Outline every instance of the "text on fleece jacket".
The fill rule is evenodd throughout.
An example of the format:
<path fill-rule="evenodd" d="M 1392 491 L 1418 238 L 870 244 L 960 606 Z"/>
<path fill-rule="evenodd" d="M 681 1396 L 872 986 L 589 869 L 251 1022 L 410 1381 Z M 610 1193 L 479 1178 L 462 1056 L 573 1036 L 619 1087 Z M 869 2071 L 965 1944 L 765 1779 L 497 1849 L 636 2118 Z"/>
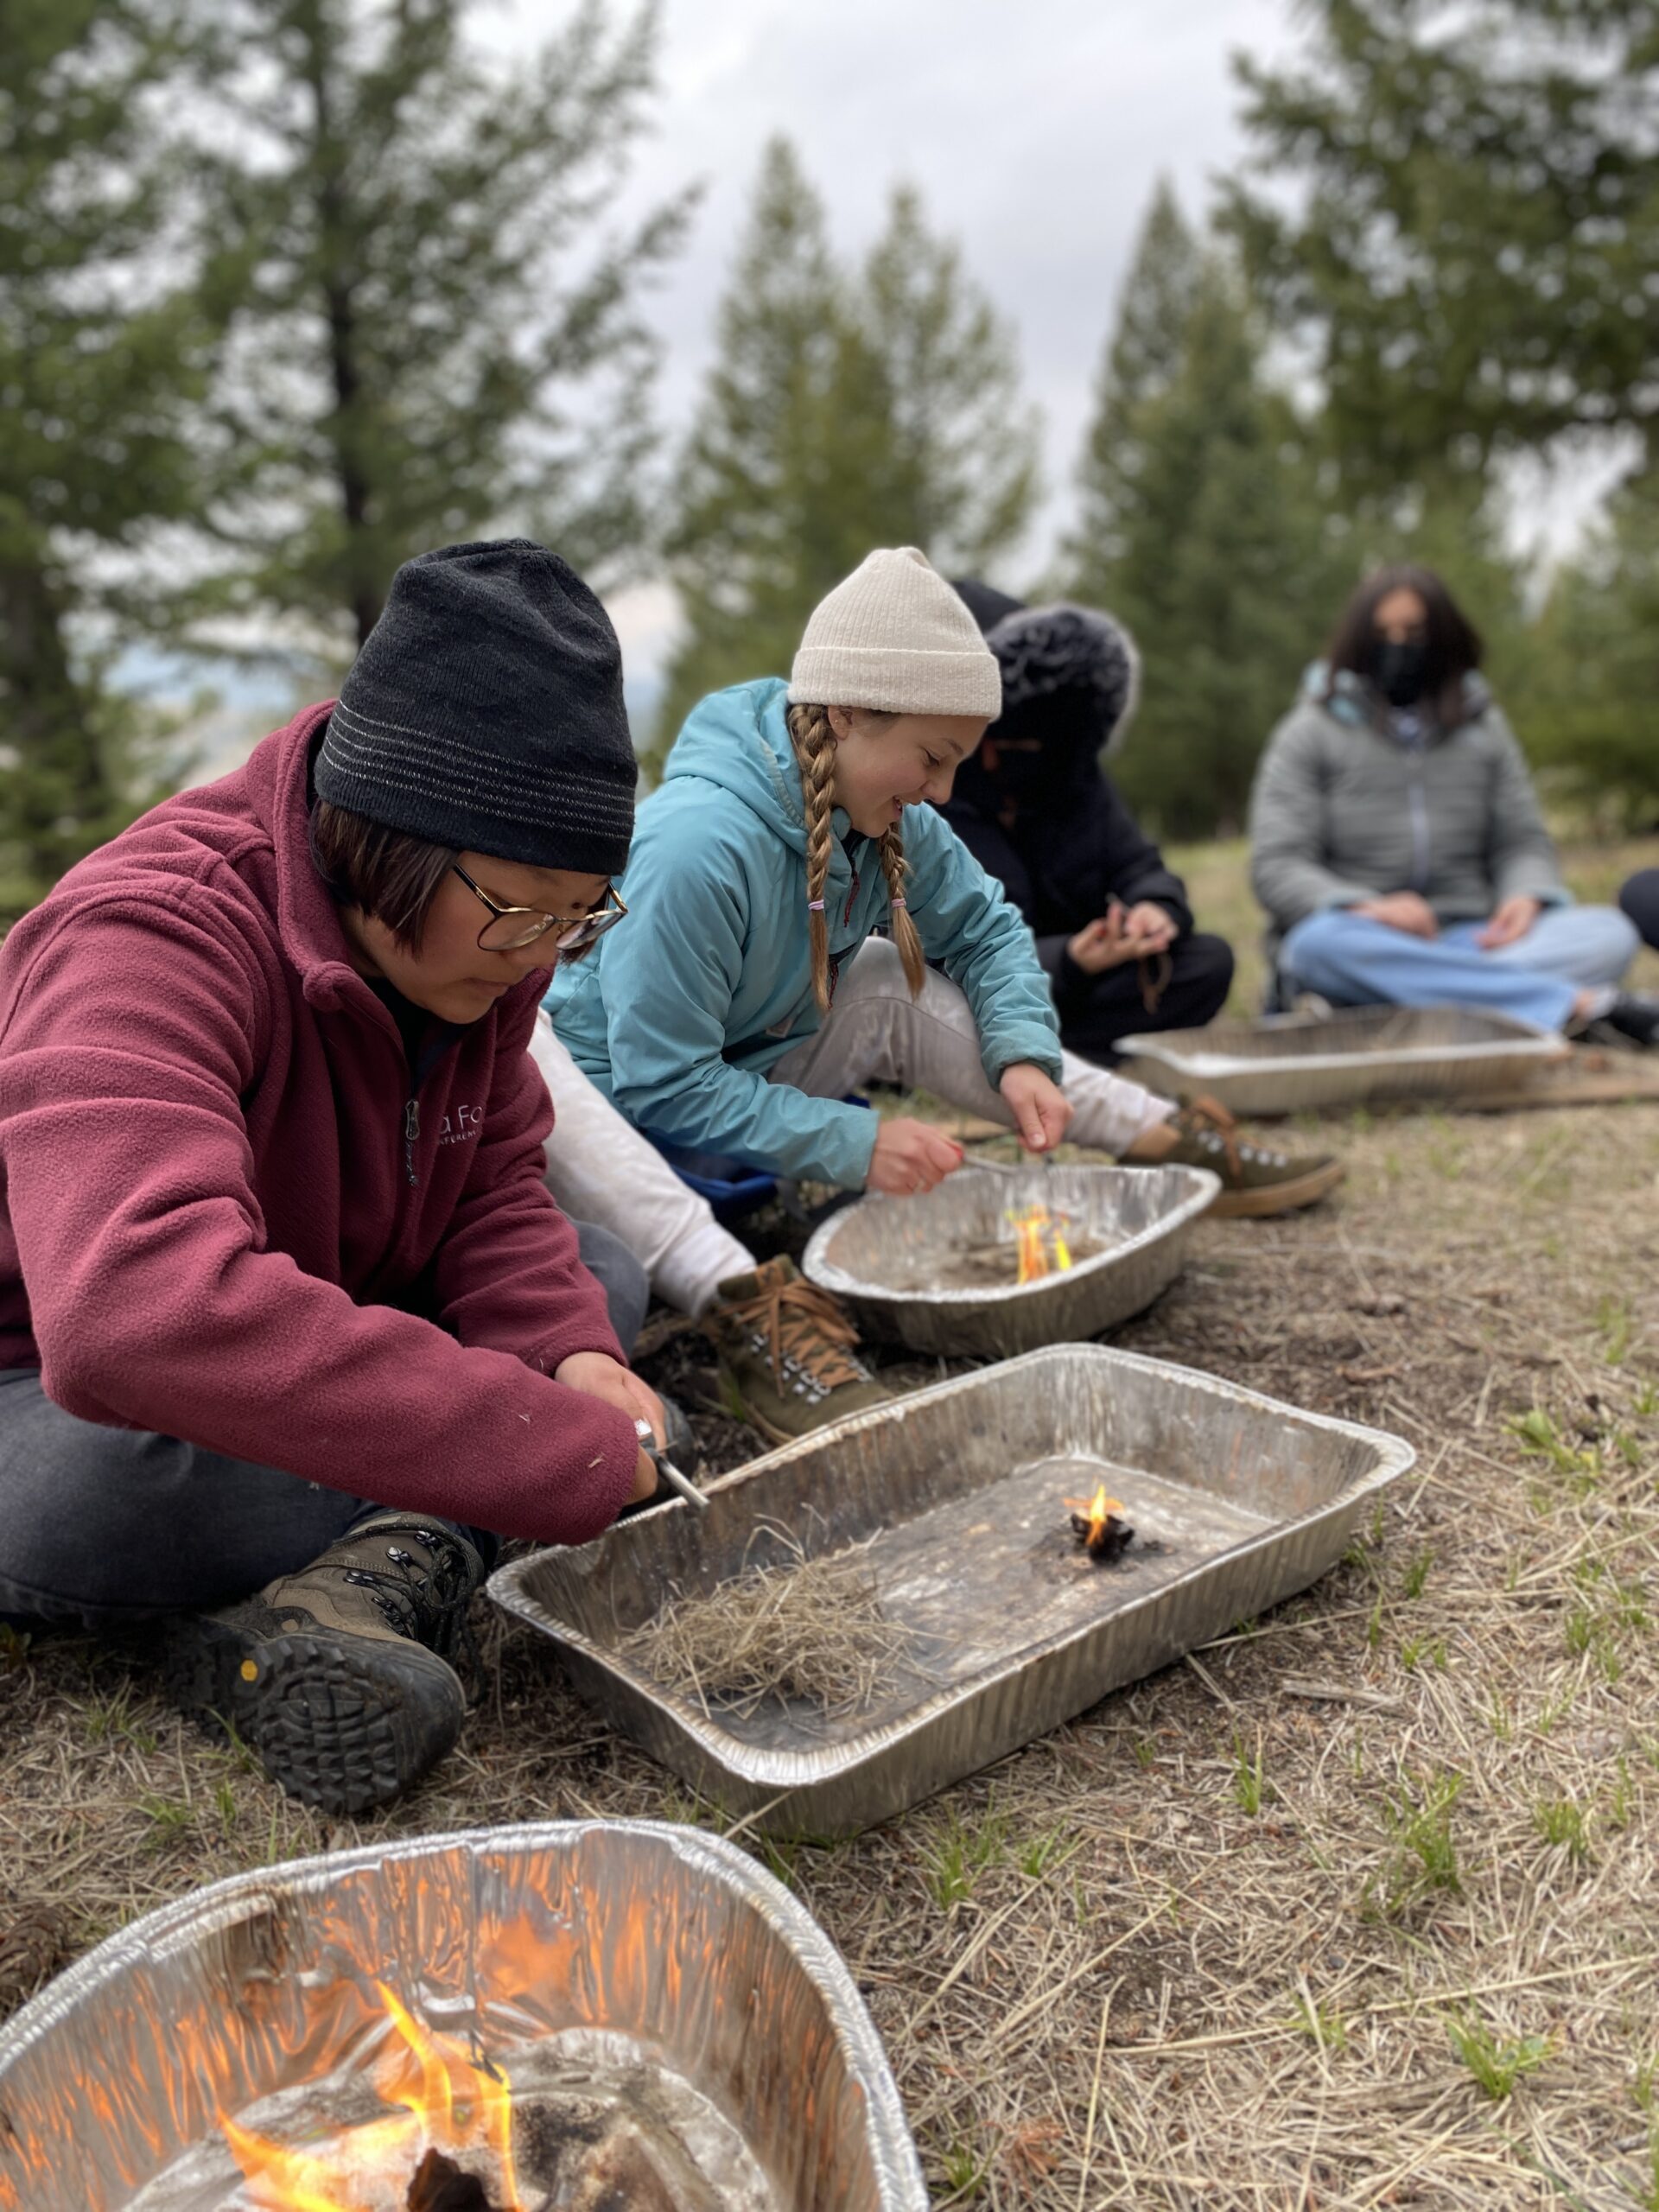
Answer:
<path fill-rule="evenodd" d="M 0 1365 L 40 1364 L 48 1395 L 83 1419 L 157 1431 L 385 1503 L 543 1541 L 583 1541 L 607 1525 L 630 1493 L 638 1446 L 626 1414 L 551 1380 L 551 1370 L 578 1350 L 620 1356 L 602 1296 L 542 1179 L 551 1103 L 525 1046 L 547 972 L 537 970 L 464 1031 L 425 1077 L 408 1175 L 404 1116 L 410 1073 L 392 1014 L 350 966 L 337 912 L 308 853 L 306 773 L 326 704 L 264 741 L 242 771 L 162 804 L 71 871 L 0 947 Z"/>
<path fill-rule="evenodd" d="M 630 918 L 601 942 L 598 958 L 557 970 L 546 1001 L 556 1028 L 579 1065 L 636 1125 L 684 1147 L 735 1155 L 771 1172 L 861 1187 L 868 1174 L 877 1118 L 863 1107 L 817 1098 L 766 1079 L 766 1070 L 822 1026 L 811 987 L 802 783 L 785 723 L 786 684 L 767 678 L 711 695 L 693 710 L 671 753 L 661 788 L 645 803 L 622 887 Z M 984 1071 L 994 1086 L 1007 1065 L 1031 1061 L 1058 1079 L 1061 1049 L 1049 989 L 1025 921 L 931 806 L 906 808 L 906 903 L 925 950 L 965 992 L 978 1027 Z M 845 964 L 890 911 L 875 842 L 855 836 L 838 807 L 824 897 L 832 969 Z"/>

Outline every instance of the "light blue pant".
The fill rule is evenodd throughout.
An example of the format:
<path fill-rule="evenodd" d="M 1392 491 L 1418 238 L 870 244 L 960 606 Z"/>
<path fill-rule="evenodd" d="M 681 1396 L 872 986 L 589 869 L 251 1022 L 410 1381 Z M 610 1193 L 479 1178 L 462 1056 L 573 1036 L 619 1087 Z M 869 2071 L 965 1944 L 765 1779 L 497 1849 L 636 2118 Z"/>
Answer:
<path fill-rule="evenodd" d="M 1618 984 L 1639 946 L 1637 932 L 1628 918 L 1613 906 L 1547 907 L 1522 939 L 1497 950 L 1483 950 L 1475 942 L 1482 923 L 1448 925 L 1435 939 L 1422 939 L 1344 909 L 1330 909 L 1306 917 L 1289 931 L 1280 950 L 1279 965 L 1289 992 L 1313 991 L 1337 1004 L 1457 1005 L 1507 1014 L 1552 1031 L 1565 1027 L 1580 990 Z"/>

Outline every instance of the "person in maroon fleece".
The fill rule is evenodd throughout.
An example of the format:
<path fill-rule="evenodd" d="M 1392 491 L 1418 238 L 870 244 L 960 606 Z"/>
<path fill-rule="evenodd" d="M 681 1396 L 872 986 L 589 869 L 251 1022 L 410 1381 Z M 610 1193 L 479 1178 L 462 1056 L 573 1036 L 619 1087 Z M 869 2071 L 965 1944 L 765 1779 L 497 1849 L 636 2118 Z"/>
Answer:
<path fill-rule="evenodd" d="M 645 1438 L 662 1439 L 662 1405 L 629 1369 L 604 1294 L 542 1179 L 551 1105 L 525 1044 L 556 959 L 576 956 L 623 912 L 609 887 L 630 849 L 635 777 L 615 636 L 598 601 L 564 562 L 537 544 L 514 541 L 444 548 L 404 565 L 340 694 L 263 741 L 243 770 L 166 802 L 73 869 L 0 947 L 0 1614 L 111 1629 L 156 1624 L 173 1689 L 189 1709 L 232 1724 L 283 1786 L 332 1812 L 356 1812 L 403 1792 L 454 1743 L 465 1701 L 446 1654 L 500 1535 L 579 1544 L 655 1486 Z M 613 1239 L 602 1255 L 626 1308 L 639 1272 Z"/>

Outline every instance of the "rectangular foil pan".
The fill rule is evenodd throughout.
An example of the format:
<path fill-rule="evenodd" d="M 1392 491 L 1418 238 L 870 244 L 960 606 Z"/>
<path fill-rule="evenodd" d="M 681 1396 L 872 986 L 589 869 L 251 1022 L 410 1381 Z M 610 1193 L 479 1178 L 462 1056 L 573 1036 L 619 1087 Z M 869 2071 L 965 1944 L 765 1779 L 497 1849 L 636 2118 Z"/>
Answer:
<path fill-rule="evenodd" d="M 670 1505 L 627 1520 L 588 1546 L 543 1549 L 498 1569 L 488 1587 L 499 1605 L 555 1641 L 573 1681 L 618 1728 L 709 1797 L 776 1835 L 848 1836 L 896 1815 L 1310 1584 L 1338 1560 L 1373 1494 L 1412 1465 L 1412 1448 L 1391 1434 L 1291 1408 L 1220 1379 L 1110 1347 L 1055 1346 L 934 1386 L 789 1444 L 710 1485 L 708 1513 Z M 618 1643 L 680 1593 L 709 1592 L 744 1569 L 787 1557 L 780 1529 L 810 1558 L 861 1542 L 885 1611 L 914 1637 L 909 1677 L 877 1705 L 842 1720 L 772 1703 L 745 1719 L 666 1688 Z M 1103 1482 L 1141 1538 L 1117 1563 L 1096 1566 L 1076 1545 L 1062 1497 L 1087 1497 Z"/>
<path fill-rule="evenodd" d="M 1559 1036 L 1511 1017 L 1447 1006 L 1421 1008 L 1367 1007 L 1341 1009 L 1327 1016 L 1287 1015 L 1255 1020 L 1224 1019 L 1199 1027 L 1125 1037 L 1118 1043 L 1125 1076 L 1166 1096 L 1213 1098 L 1239 1116 L 1274 1116 L 1413 1098 L 1452 1100 L 1520 1087 L 1567 1050 Z"/>
<path fill-rule="evenodd" d="M 431 1836 L 276 1866 L 224 1881 L 138 1920 L 69 1968 L 0 2031 L 0 2206 L 6 2212 L 215 2212 L 233 2201 L 238 2172 L 217 2125 L 221 2111 L 288 2137 L 300 2113 L 337 2124 L 360 2078 L 382 2013 L 374 1983 L 384 1980 L 428 2024 L 500 2061 L 517 2094 L 542 2056 L 587 2036 L 671 2080 L 693 2113 L 703 2106 L 741 2138 L 747 2196 L 775 2212 L 926 2212 L 928 2197 L 885 2053 L 843 1961 L 802 1905 L 738 1847 L 697 1830 L 636 1821 L 527 1825 Z"/>
<path fill-rule="evenodd" d="M 808 1278 L 849 1302 L 868 1333 L 928 1353 L 1003 1357 L 1044 1345 L 1091 1338 L 1124 1322 L 1161 1294 L 1181 1268 L 1191 1230 L 1220 1191 L 1220 1179 L 1206 1169 L 1175 1165 L 1161 1166 L 963 1167 L 930 1194 L 906 1198 L 867 1198 L 832 1217 L 810 1238 L 801 1262 Z M 1105 1249 L 1032 1283 L 961 1288 L 894 1287 L 936 1278 L 938 1262 L 963 1243 L 1006 1242 L 1011 1279 L 1016 1254 L 1011 1214 L 1037 1203 L 1064 1217 L 1067 1236 L 1098 1238 Z"/>

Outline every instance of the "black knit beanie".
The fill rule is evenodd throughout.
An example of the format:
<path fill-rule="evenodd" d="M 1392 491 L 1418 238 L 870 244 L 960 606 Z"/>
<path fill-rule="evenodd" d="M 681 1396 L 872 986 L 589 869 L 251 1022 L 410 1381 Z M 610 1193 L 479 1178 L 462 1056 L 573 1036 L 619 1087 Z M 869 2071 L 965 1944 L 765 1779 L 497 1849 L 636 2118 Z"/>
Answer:
<path fill-rule="evenodd" d="M 538 867 L 609 876 L 623 872 L 631 843 L 637 770 L 623 699 L 620 645 L 594 594 L 560 556 L 527 539 L 442 547 L 403 564 L 393 577 L 384 611 L 345 677 L 314 767 L 318 798 L 383 825 L 439 844 Z"/>

